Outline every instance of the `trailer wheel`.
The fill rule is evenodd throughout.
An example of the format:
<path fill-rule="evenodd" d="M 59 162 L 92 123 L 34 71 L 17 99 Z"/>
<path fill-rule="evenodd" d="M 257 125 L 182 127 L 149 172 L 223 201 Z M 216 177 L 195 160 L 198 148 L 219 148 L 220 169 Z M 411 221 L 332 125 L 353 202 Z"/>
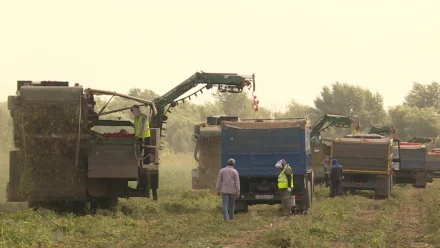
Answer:
<path fill-rule="evenodd" d="M 312 193 L 313 195 L 312 190 L 312 185 L 310 179 L 309 181 L 308 179 L 307 184 L 308 189 L 307 190 L 308 194 L 307 198 L 308 197 L 307 207 L 306 210 L 310 208 L 312 204 L 312 197 L 313 197 Z"/>

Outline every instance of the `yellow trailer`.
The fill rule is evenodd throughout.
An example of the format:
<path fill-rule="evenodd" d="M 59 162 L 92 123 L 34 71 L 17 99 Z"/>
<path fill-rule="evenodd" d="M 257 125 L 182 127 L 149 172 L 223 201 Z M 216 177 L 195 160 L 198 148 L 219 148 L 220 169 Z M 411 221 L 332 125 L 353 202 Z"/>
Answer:
<path fill-rule="evenodd" d="M 375 135 L 358 136 L 339 138 L 333 139 L 330 159 L 337 159 L 343 168 L 343 179 L 341 182 L 341 192 L 361 190 L 370 190 L 374 191 L 376 196 L 388 198 L 391 195 L 394 183 L 394 176 L 393 162 L 400 162 L 394 151 L 396 147 L 399 154 L 400 152 L 400 145 L 399 141 Z"/>

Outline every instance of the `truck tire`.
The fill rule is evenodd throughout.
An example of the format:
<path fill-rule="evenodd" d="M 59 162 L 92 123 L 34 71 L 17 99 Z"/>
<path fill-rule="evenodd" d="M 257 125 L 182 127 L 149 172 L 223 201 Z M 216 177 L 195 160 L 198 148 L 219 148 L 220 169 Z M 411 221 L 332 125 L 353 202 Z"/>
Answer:
<path fill-rule="evenodd" d="M 386 195 L 384 196 L 386 199 L 390 198 L 391 194 L 391 187 L 388 187 Z"/>
<path fill-rule="evenodd" d="M 375 192 L 375 198 L 378 199 L 386 199 L 390 198 L 391 194 L 391 187 L 387 187 L 384 191 L 384 189 L 376 189 Z"/>
<path fill-rule="evenodd" d="M 98 199 L 99 208 L 102 209 L 113 211 L 115 212 L 116 211 L 116 207 L 118 203 L 118 198 L 116 197 L 103 197 Z"/>
<path fill-rule="evenodd" d="M 152 190 L 153 200 L 155 201 L 159 200 L 158 199 L 157 189 L 153 188 Z"/>
<path fill-rule="evenodd" d="M 309 181 L 311 180 L 307 181 L 307 185 L 308 189 L 307 188 L 308 196 L 308 202 L 307 209 L 309 209 L 311 207 L 313 199 L 313 187 L 311 181 Z"/>
<path fill-rule="evenodd" d="M 389 189 L 390 192 L 390 196 L 393 192 L 393 183 L 392 185 L 393 181 L 393 177 L 391 174 L 389 182 L 389 186 L 390 190 Z"/>
<path fill-rule="evenodd" d="M 305 198 L 303 202 L 299 204 L 298 211 L 299 209 L 299 213 L 303 214 L 307 214 L 308 209 L 311 207 L 312 201 L 312 192 L 311 181 L 308 179 L 307 178 L 305 193 Z"/>
<path fill-rule="evenodd" d="M 234 214 L 243 213 L 248 213 L 249 207 L 247 202 L 245 201 L 237 201 L 236 204 L 235 211 L 234 209 Z"/>

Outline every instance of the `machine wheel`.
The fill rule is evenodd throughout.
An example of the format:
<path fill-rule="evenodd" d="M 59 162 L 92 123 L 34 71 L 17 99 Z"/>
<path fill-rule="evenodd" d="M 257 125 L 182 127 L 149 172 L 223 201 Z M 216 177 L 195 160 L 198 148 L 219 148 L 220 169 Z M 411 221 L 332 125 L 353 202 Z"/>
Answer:
<path fill-rule="evenodd" d="M 28 202 L 29 209 L 30 208 L 34 210 L 34 211 L 41 207 L 47 207 L 48 204 L 40 201 L 32 201 L 32 200 Z"/>
<path fill-rule="evenodd" d="M 20 174 L 19 165 L 20 167 L 18 156 L 18 152 L 16 151 L 10 151 L 9 175 L 9 181 L 7 184 L 6 192 L 7 196 L 7 201 L 12 202 L 17 202 L 24 201 L 24 199 L 21 199 L 19 189 Z"/>

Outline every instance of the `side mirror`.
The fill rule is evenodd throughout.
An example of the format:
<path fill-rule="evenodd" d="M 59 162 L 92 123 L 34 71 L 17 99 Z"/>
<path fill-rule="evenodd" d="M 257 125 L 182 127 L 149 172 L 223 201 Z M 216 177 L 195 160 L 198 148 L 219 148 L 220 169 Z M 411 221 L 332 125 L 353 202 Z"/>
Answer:
<path fill-rule="evenodd" d="M 398 163 L 398 167 L 399 171 L 401 167 L 401 157 L 400 150 L 401 152 L 400 145 L 401 141 L 399 140 L 393 140 L 393 157 L 392 162 L 394 163 Z"/>

